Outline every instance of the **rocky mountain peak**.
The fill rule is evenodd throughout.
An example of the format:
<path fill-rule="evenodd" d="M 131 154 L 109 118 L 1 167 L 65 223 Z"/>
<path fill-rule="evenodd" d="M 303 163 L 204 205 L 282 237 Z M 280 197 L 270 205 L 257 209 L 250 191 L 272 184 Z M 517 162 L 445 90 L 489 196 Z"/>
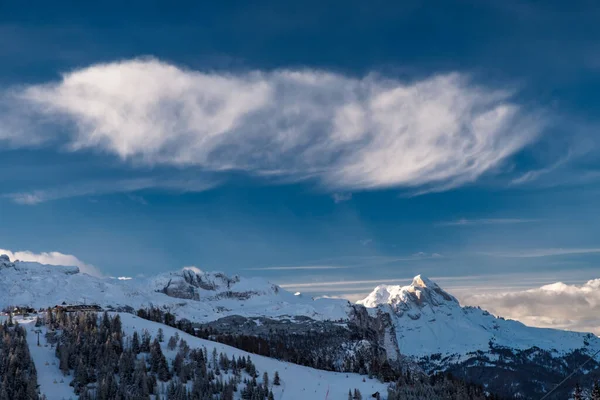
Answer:
<path fill-rule="evenodd" d="M 358 302 L 358 303 L 371 308 L 386 304 L 390 305 L 401 312 L 414 308 L 421 308 L 425 306 L 430 306 L 434 307 L 444 305 L 458 306 L 458 301 L 451 295 L 442 289 L 434 282 L 422 275 L 417 275 L 413 279 L 411 284 L 407 286 L 393 285 L 379 285 L 364 299 Z"/>
<path fill-rule="evenodd" d="M 15 264 L 12 262 L 11 262 L 9 257 L 5 254 L 1 254 L 0 257 L 0 270 L 7 268 L 15 268 Z"/>

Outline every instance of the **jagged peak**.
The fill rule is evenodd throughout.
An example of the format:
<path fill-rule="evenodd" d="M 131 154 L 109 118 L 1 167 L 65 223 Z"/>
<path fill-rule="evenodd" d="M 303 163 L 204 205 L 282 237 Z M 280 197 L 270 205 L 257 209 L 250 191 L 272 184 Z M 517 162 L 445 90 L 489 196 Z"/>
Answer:
<path fill-rule="evenodd" d="M 426 288 L 430 288 L 432 289 L 439 286 L 428 278 L 423 275 L 419 274 L 419 275 L 415 276 L 412 281 L 411 286 L 416 287 Z"/>
<path fill-rule="evenodd" d="M 190 271 L 198 275 L 203 275 L 204 273 L 205 272 L 201 269 L 195 266 L 184 266 L 182 269 L 182 271 Z"/>
<path fill-rule="evenodd" d="M 379 285 L 364 299 L 356 302 L 370 308 L 376 307 L 383 304 L 388 304 L 400 310 L 407 310 L 414 307 L 420 308 L 426 305 L 434 307 L 445 304 L 458 305 L 458 301 L 451 295 L 442 289 L 434 282 L 423 275 L 417 275 L 413 279 L 411 284 L 407 286 L 393 285 Z"/>
<path fill-rule="evenodd" d="M 13 268 L 15 267 L 14 263 L 10 260 L 9 256 L 5 254 L 1 254 L 0 257 L 0 269 L 7 268 Z"/>

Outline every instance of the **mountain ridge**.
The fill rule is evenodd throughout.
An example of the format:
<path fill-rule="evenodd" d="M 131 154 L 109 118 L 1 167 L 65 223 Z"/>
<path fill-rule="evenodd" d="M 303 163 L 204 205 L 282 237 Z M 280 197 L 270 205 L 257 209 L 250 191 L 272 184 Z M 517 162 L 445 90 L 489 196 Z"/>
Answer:
<path fill-rule="evenodd" d="M 60 267 L 14 261 L 0 255 L 0 307 L 25 305 L 40 308 L 62 303 L 96 303 L 107 308 L 133 311 L 139 308 L 157 308 L 197 324 L 207 325 L 224 333 L 258 336 L 267 334 L 269 325 L 293 335 L 305 335 L 317 332 L 325 338 L 332 332 L 342 333 L 337 341 L 329 343 L 326 351 L 353 352 L 366 337 L 372 349 L 392 362 L 409 361 L 428 373 L 449 372 L 464 380 L 484 384 L 493 392 L 508 396 L 536 397 L 558 382 L 600 347 L 600 338 L 592 334 L 531 327 L 515 321 L 497 317 L 478 307 L 462 306 L 456 298 L 425 276 L 418 274 L 408 286 L 379 285 L 357 305 L 345 300 L 297 296 L 264 279 L 229 276 L 221 272 L 206 272 L 196 268 L 185 268 L 148 277 L 123 280 L 91 276 L 81 272 L 77 267 Z M 594 361 L 588 365 L 591 373 L 600 363 Z M 591 380 L 597 375 L 590 374 L 582 377 Z M 324 342 L 317 342 L 315 346 L 325 346 Z"/>

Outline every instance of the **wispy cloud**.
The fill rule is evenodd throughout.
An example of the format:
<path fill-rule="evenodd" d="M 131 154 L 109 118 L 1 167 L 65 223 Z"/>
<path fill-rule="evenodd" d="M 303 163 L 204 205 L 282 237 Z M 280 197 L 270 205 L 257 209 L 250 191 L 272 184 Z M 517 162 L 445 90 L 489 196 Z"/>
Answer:
<path fill-rule="evenodd" d="M 432 253 L 420 252 L 416 252 L 418 253 L 414 253 L 411 257 L 413 259 L 418 259 L 437 258 L 441 258 L 445 257 L 441 254 L 439 253 Z"/>
<path fill-rule="evenodd" d="M 0 130 L 0 140 L 13 146 L 24 146 L 46 142 L 60 142 L 72 151 L 91 149 L 115 155 L 136 165 L 198 166 L 209 171 L 240 170 L 264 176 L 279 176 L 295 179 L 314 178 L 334 193 L 390 187 L 426 187 L 430 190 L 447 190 L 476 180 L 484 173 L 496 170 L 503 162 L 536 139 L 544 123 L 537 112 L 526 109 L 513 101 L 511 92 L 477 85 L 466 76 L 457 73 L 438 75 L 408 83 L 372 74 L 360 79 L 319 70 L 282 70 L 235 73 L 209 73 L 187 70 L 152 59 L 136 59 L 90 66 L 64 74 L 60 81 L 14 89 L 1 100 L 0 127 L 10 121 L 11 129 Z M 43 196 L 26 193 L 15 196 L 16 200 L 28 204 L 39 202 Z M 61 129 L 48 129 L 56 124 Z"/>
<path fill-rule="evenodd" d="M 199 192 L 211 189 L 216 185 L 216 181 L 206 180 L 207 181 L 188 179 L 166 178 L 150 177 L 152 178 L 141 178 L 122 180 L 100 181 L 85 182 L 47 189 L 34 190 L 29 192 L 19 192 L 6 194 L 2 196 L 8 198 L 16 203 L 26 205 L 34 205 L 45 202 L 66 198 L 89 196 L 97 196 L 115 193 L 130 193 L 142 190 L 156 188 L 181 192 Z M 139 202 L 143 204 L 147 204 L 144 198 L 140 196 L 130 195 L 130 200 Z"/>
<path fill-rule="evenodd" d="M 326 288 L 338 286 L 344 286 L 344 290 L 347 290 L 348 285 L 352 286 L 357 285 L 376 285 L 380 284 L 391 283 L 410 282 L 410 280 L 406 278 L 397 278 L 395 279 L 383 279 L 361 280 L 341 280 L 335 281 L 319 282 L 289 283 L 280 284 L 279 286 L 287 289 L 308 288 L 323 290 L 323 288 Z"/>
<path fill-rule="evenodd" d="M 366 266 L 370 266 L 394 263 L 394 262 L 417 261 L 430 259 L 443 258 L 444 256 L 438 253 L 431 253 L 419 252 L 408 256 L 368 256 L 354 257 L 350 256 L 326 259 L 325 260 L 334 261 L 330 264 L 326 264 L 308 263 L 304 265 L 290 266 L 280 266 L 266 267 L 246 268 L 245 270 L 263 271 L 290 270 L 325 270 L 346 269 L 361 268 Z"/>
<path fill-rule="evenodd" d="M 79 268 L 81 272 L 96 276 L 102 276 L 101 272 L 93 265 L 85 263 L 73 255 L 60 253 L 61 252 L 48 252 L 36 253 L 29 251 L 18 251 L 14 252 L 6 249 L 0 249 L 0 254 L 6 254 L 13 261 L 17 260 L 29 262 L 34 262 L 47 265 L 62 266 L 75 266 Z"/>
<path fill-rule="evenodd" d="M 543 248 L 539 249 L 534 249 L 518 250 L 498 252 L 484 252 L 480 254 L 499 257 L 522 258 L 547 257 L 564 255 L 583 254 L 600 253 L 600 248 Z"/>
<path fill-rule="evenodd" d="M 520 185 L 535 181 L 542 176 L 546 175 L 554 171 L 565 164 L 570 160 L 572 156 L 571 151 L 567 155 L 548 167 L 543 168 L 529 171 L 516 178 L 511 181 L 511 185 Z"/>
<path fill-rule="evenodd" d="M 348 201 L 352 199 L 352 194 L 350 193 L 333 193 L 332 196 L 332 198 L 336 204 L 343 202 Z"/>
<path fill-rule="evenodd" d="M 129 194 L 128 197 L 131 201 L 144 205 L 148 205 L 148 201 L 142 196 L 133 194 Z"/>
<path fill-rule="evenodd" d="M 510 218 L 499 218 L 477 219 L 463 219 L 465 218 L 452 221 L 439 222 L 435 225 L 442 226 L 466 226 L 489 225 L 502 225 L 516 224 L 536 222 L 540 220 L 534 219 Z"/>
<path fill-rule="evenodd" d="M 283 266 L 267 267 L 247 268 L 244 270 L 265 271 L 273 271 L 294 270 L 320 270 L 343 269 L 353 268 L 352 267 L 344 266 L 322 265 L 307 265 L 303 266 Z"/>

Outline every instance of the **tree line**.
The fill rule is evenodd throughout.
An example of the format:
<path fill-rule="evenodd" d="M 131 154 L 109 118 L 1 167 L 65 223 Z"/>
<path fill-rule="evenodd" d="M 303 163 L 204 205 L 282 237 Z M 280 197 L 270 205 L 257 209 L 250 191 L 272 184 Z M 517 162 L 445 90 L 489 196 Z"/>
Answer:
<path fill-rule="evenodd" d="M 371 347 L 360 348 L 353 352 L 340 356 L 331 352 L 327 345 L 330 335 L 326 332 L 307 331 L 301 334 L 291 334 L 283 330 L 273 331 L 266 336 L 255 336 L 243 334 L 222 334 L 209 327 L 202 329 L 195 329 L 189 320 L 179 320 L 172 314 L 157 308 L 137 310 L 139 317 L 180 328 L 195 336 L 229 345 L 248 352 L 318 369 L 339 372 L 357 373 L 377 378 L 383 382 L 390 382 L 390 389 L 388 395 L 389 400 L 443 399 L 454 400 L 476 400 L 485 399 L 496 400 L 500 398 L 483 390 L 482 386 L 470 383 L 448 374 L 436 374 L 429 376 L 419 372 L 413 373 L 407 366 L 400 363 L 391 363 L 377 348 Z M 349 396 L 352 400 L 363 399 L 359 390 L 350 390 Z"/>
<path fill-rule="evenodd" d="M 238 390 L 243 400 L 273 400 L 272 387 L 281 384 L 278 372 L 271 381 L 266 370 L 261 377 L 250 357 L 229 357 L 223 353 L 208 352 L 206 347 L 193 349 L 177 333 L 165 341 L 164 332 L 160 328 L 154 338 L 147 330 L 137 331 L 125 336 L 119 315 L 111 316 L 106 313 L 100 316 L 94 313 L 57 313 L 50 311 L 45 319 L 50 331 L 47 336 L 49 343 L 54 344 L 59 366 L 65 377 L 70 377 L 70 383 L 80 400 L 146 400 L 152 397 L 164 400 L 233 400 Z M 170 363 L 165 356 L 163 349 L 176 353 Z"/>
<path fill-rule="evenodd" d="M 13 323 L 11 317 L 0 326 L 0 400 L 27 400 L 38 399 L 37 374 L 35 366 L 30 354 L 26 339 L 26 330 L 17 323 Z"/>

